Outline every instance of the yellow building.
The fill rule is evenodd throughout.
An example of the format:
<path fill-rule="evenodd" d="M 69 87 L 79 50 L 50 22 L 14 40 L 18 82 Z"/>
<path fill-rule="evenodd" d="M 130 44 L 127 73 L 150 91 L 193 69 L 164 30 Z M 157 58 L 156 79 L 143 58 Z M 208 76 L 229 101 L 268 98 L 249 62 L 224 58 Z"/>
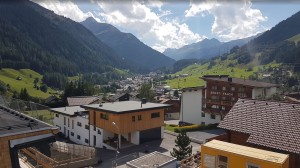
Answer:
<path fill-rule="evenodd" d="M 206 143 L 201 146 L 201 168 L 289 168 L 289 155 L 285 154 L 277 153 L 269 151 L 244 146 L 216 140 L 211 141 Z"/>

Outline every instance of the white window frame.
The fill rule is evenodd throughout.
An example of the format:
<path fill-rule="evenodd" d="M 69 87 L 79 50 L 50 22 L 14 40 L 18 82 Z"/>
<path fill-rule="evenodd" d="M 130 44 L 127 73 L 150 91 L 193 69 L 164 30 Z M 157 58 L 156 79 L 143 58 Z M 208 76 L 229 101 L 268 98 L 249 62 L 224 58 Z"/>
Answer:
<path fill-rule="evenodd" d="M 249 162 L 246 163 L 246 168 L 248 168 L 248 166 L 255 166 L 259 168 L 260 168 L 260 166 L 256 164 Z"/>

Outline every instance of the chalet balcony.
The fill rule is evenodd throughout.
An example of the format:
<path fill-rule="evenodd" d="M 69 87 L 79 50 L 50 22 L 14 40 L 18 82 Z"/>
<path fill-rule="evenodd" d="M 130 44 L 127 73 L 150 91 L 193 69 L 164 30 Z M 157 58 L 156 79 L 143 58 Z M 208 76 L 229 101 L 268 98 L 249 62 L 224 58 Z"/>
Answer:
<path fill-rule="evenodd" d="M 235 101 L 227 101 L 215 99 L 203 99 L 202 103 L 207 105 L 208 104 L 222 105 L 225 106 L 232 106 L 237 102 Z"/>

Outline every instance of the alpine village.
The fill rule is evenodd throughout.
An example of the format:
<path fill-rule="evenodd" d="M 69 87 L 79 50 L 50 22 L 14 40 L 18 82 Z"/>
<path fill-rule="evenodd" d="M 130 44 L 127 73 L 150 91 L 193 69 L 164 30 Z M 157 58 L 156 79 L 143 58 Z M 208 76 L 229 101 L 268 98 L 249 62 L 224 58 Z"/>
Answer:
<path fill-rule="evenodd" d="M 222 42 L 215 38 L 225 36 L 209 36 L 193 42 L 185 43 L 178 47 L 180 40 L 190 40 L 187 34 L 163 39 L 164 43 L 154 44 L 157 36 L 151 35 L 155 29 L 147 24 L 136 24 L 125 19 L 144 18 L 140 13 L 154 13 L 157 19 L 176 26 L 175 22 L 168 22 L 162 12 L 167 5 L 179 6 L 184 4 L 179 2 L 152 1 L 158 3 L 164 3 L 159 7 L 151 6 L 152 2 L 132 1 L 75 1 L 9 0 L 0 2 L 0 168 L 170 168 L 300 168 L 300 12 L 296 12 L 276 22 L 273 26 L 254 34 L 238 28 L 256 26 L 237 24 L 235 28 L 247 35 Z M 217 14 L 204 6 L 197 9 L 208 10 L 192 22 L 196 23 L 208 15 Z M 212 31 L 220 22 L 230 11 L 228 7 L 220 18 L 214 17 Z M 211 6 L 217 9 L 226 3 L 233 8 L 236 2 L 218 1 L 219 5 Z M 197 2 L 186 2 L 186 11 L 179 18 L 192 13 L 187 9 Z M 262 4 L 245 0 L 246 5 L 251 7 L 246 10 L 255 11 L 255 3 Z M 83 14 L 83 18 L 76 20 L 78 9 Z M 200 22 L 197 29 L 210 26 Z M 169 43 L 163 50 L 158 50 L 160 45 Z M 95 7 L 95 12 L 86 12 L 91 6 Z M 97 15 L 96 9 L 101 7 L 102 11 Z M 174 11 L 165 14 L 170 16 L 178 11 Z M 277 16 L 285 12 L 278 9 Z M 124 27 L 120 30 L 117 23 Z M 153 39 L 153 43 L 145 39 Z M 166 28 L 165 33 L 171 33 Z M 177 22 L 180 28 L 181 22 Z M 136 32 L 130 30 L 141 30 Z"/>

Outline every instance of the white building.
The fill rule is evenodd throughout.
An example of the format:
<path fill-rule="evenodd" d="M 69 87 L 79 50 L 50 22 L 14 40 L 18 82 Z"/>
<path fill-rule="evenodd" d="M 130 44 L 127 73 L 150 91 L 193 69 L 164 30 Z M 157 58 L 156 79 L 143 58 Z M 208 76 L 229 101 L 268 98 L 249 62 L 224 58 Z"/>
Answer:
<path fill-rule="evenodd" d="M 204 87 L 192 87 L 190 88 L 184 88 L 182 91 L 181 104 L 180 117 L 180 121 L 188 123 L 196 124 L 200 125 L 200 124 L 204 125 L 211 124 L 219 123 L 221 121 L 221 117 L 218 115 L 208 114 L 203 112 L 202 109 L 203 95 Z"/>
<path fill-rule="evenodd" d="M 74 106 L 70 107 L 54 108 L 50 110 L 55 113 L 54 123 L 64 135 L 65 137 L 78 144 L 89 146 L 93 146 L 101 148 L 103 147 L 101 143 L 103 139 L 102 134 L 103 130 L 99 128 L 95 129 L 90 129 L 90 126 L 88 116 L 88 111 L 84 109 L 79 106 Z"/>

